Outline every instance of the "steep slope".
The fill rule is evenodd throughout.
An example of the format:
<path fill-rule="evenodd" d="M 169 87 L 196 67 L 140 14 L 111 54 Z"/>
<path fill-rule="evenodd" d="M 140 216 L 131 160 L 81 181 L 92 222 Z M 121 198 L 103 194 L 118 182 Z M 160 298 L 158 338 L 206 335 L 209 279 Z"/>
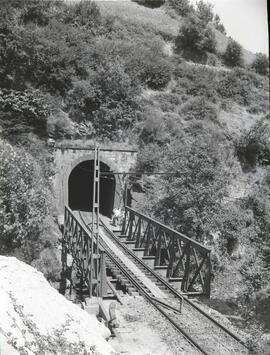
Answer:
<path fill-rule="evenodd" d="M 110 16 L 117 18 L 119 21 L 128 26 L 132 26 L 132 24 L 142 26 L 145 30 L 149 30 L 162 37 L 166 40 L 171 40 L 176 37 L 180 28 L 184 21 L 182 17 L 173 12 L 173 10 L 168 11 L 168 7 L 166 5 L 153 9 L 140 5 L 135 2 L 129 0 L 123 1 L 115 1 L 99 0 L 98 4 L 103 15 Z M 225 52 L 229 39 L 229 38 L 222 33 L 216 30 L 214 30 L 217 43 L 217 52 L 221 54 Z M 255 59 L 255 54 L 242 47 L 243 60 L 246 65 L 250 65 Z"/>

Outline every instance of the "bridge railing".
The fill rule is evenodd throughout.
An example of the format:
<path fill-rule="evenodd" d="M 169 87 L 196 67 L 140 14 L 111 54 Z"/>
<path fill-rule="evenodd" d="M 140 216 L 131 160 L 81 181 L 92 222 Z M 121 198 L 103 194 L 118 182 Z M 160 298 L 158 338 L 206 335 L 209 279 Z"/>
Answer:
<path fill-rule="evenodd" d="M 67 252 L 73 257 L 73 264 L 75 264 L 78 272 L 79 272 L 81 280 L 87 285 L 89 292 L 89 296 L 98 296 L 102 297 L 106 292 L 106 279 L 105 256 L 103 248 L 101 246 L 97 252 L 95 239 L 93 245 L 93 251 L 91 248 L 92 233 L 85 228 L 79 221 L 69 207 L 65 206 L 63 239 L 62 248 L 62 258 L 63 268 L 66 269 Z M 97 264 L 94 259 L 99 260 Z"/>
<path fill-rule="evenodd" d="M 211 263 L 210 258 L 210 249 L 198 242 L 147 216 L 136 211 L 129 207 L 125 207 L 125 216 L 122 228 L 122 234 L 127 236 L 127 240 L 135 242 L 135 248 L 140 248 L 144 249 L 144 256 L 151 256 L 155 257 L 155 266 L 158 267 L 164 266 L 165 272 L 167 268 L 167 278 L 172 280 L 176 279 L 180 281 L 182 291 L 186 293 L 199 294 L 210 296 Z"/>

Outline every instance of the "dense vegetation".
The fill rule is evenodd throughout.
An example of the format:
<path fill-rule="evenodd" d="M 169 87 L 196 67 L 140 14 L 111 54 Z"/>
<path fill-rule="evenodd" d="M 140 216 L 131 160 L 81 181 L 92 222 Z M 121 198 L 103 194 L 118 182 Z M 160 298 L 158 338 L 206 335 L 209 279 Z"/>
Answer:
<path fill-rule="evenodd" d="M 149 7 L 162 7 L 182 22 L 176 36 L 169 36 L 173 49 L 169 54 L 164 50 L 168 36 L 159 29 L 101 13 L 99 6 L 90 1 L 83 1 L 69 5 L 61 1 L 1 0 L 0 19 L 0 125 L 1 129 L 0 176 L 0 252 L 16 255 L 42 269 L 51 280 L 56 280 L 59 266 L 52 255 L 57 239 L 53 221 L 52 157 L 45 144 L 46 138 L 63 139 L 93 139 L 137 144 L 139 152 L 138 170 L 154 171 L 158 170 L 176 172 L 168 178 L 139 176 L 138 180 L 147 196 L 142 206 L 144 210 L 190 236 L 213 247 L 214 267 L 217 275 L 214 281 L 221 291 L 216 296 L 227 300 L 241 307 L 246 304 L 261 316 L 260 309 L 269 295 L 270 248 L 269 235 L 270 160 L 268 84 L 266 76 L 268 71 L 267 58 L 259 54 L 251 67 L 244 67 L 241 45 L 230 39 L 224 54 L 217 51 L 215 30 L 225 33 L 225 29 L 210 5 L 200 0 L 195 8 L 186 0 L 149 1 L 137 0 L 138 4 Z M 257 181 L 248 192 L 237 198 L 230 191 L 234 182 L 246 173 Z M 241 278 L 239 293 L 227 294 L 226 276 L 233 271 Z M 239 132 L 233 128 L 235 115 L 239 121 L 243 117 L 252 122 Z M 208 66 L 186 62 L 186 58 L 194 62 L 208 63 Z M 256 170 L 262 174 L 256 180 Z M 219 283 L 219 274 L 225 281 Z"/>

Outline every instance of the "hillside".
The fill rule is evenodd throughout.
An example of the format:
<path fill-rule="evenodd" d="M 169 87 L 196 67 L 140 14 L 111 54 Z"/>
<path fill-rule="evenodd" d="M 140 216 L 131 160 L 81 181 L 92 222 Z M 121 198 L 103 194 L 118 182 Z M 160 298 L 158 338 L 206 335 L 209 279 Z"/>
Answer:
<path fill-rule="evenodd" d="M 185 234 L 212 248 L 213 262 L 212 298 L 207 303 L 229 316 L 251 336 L 250 347 L 259 353 L 261 339 L 270 331 L 269 321 L 264 314 L 265 305 L 269 305 L 270 231 L 269 201 L 270 195 L 270 142 L 268 61 L 243 49 L 215 29 L 214 16 L 206 5 L 201 4 L 203 10 L 191 9 L 188 0 L 180 2 L 187 5 L 184 10 L 176 6 L 179 2 L 168 0 L 161 7 L 149 8 L 130 1 L 68 2 L 13 1 L 1 0 L 0 17 L 0 249 L 1 255 L 14 256 L 37 268 L 54 284 L 59 283 L 61 267 L 56 256 L 58 239 L 60 234 L 55 222 L 55 194 L 53 183 L 56 172 L 52 152 L 47 143 L 49 138 L 59 145 L 83 144 L 89 146 L 96 142 L 109 147 L 137 147 L 139 152 L 136 170 L 149 174 L 139 174 L 126 181 L 134 192 L 141 191 L 136 207 Z M 157 171 L 172 172 L 169 176 L 148 175 Z M 226 55 L 230 43 L 231 48 Z"/>
<path fill-rule="evenodd" d="M 102 0 L 98 2 L 102 14 L 106 16 L 111 16 L 117 18 L 124 26 L 125 24 L 129 27 L 133 25 L 138 25 L 152 33 L 161 36 L 166 41 L 172 41 L 177 36 L 179 29 L 183 23 L 184 19 L 167 6 L 166 5 L 156 8 L 151 8 L 140 5 L 134 1 L 130 0 L 126 1 L 110 1 Z M 219 31 L 215 30 L 215 34 L 217 42 L 217 51 L 220 53 L 224 53 L 229 40 L 228 37 Z M 255 59 L 255 54 L 243 48 L 243 60 L 246 65 L 250 65 Z"/>
<path fill-rule="evenodd" d="M 108 16 L 116 17 L 123 25 L 127 25 L 127 30 L 134 25 L 137 27 L 139 26 L 148 31 L 156 34 L 157 35 L 161 35 L 165 39 L 172 39 L 177 35 L 179 27 L 179 15 L 174 18 L 167 14 L 164 8 L 157 8 L 153 9 L 146 7 L 140 5 L 135 2 L 129 1 L 100 1 L 98 4 L 100 8 L 103 15 Z"/>

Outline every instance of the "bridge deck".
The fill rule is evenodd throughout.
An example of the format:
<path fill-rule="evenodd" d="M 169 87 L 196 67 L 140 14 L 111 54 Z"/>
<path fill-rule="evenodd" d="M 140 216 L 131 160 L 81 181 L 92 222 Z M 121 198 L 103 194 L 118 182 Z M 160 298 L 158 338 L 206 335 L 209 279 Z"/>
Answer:
<path fill-rule="evenodd" d="M 101 228 L 100 229 L 99 234 L 102 239 L 108 246 L 121 260 L 125 264 L 126 268 L 130 270 L 133 274 L 137 276 L 140 281 L 149 289 L 156 298 L 160 299 L 164 299 L 169 297 L 163 292 L 137 267 L 132 260 L 131 260 L 115 245 Z M 92 220 L 92 214 L 88 212 L 82 212 L 82 214 L 84 221 L 90 224 Z M 111 226 L 107 217 L 100 215 L 101 219 L 106 225 L 106 226 L 112 230 L 112 226 Z M 76 217 L 83 223 L 80 218 L 81 217 L 76 213 Z"/>

